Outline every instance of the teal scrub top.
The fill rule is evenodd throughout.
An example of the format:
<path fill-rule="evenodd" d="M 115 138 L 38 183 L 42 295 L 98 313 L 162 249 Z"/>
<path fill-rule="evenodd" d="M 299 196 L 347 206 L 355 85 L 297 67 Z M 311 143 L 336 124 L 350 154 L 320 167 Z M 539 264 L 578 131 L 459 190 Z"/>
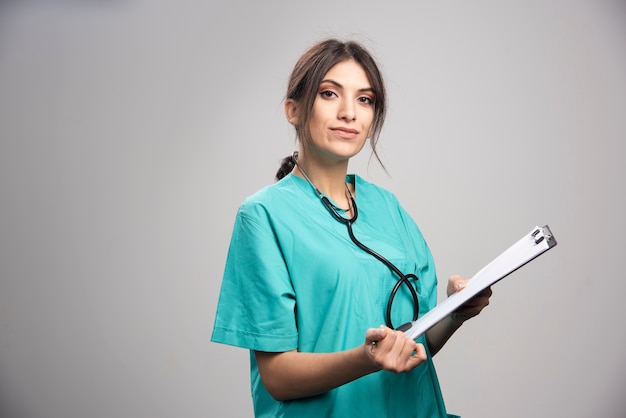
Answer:
<path fill-rule="evenodd" d="M 228 253 L 211 341 L 250 349 L 251 381 L 254 410 L 257 417 L 412 417 L 447 417 L 437 377 L 431 357 L 411 372 L 398 374 L 382 371 L 368 375 L 318 396 L 288 401 L 276 401 L 266 390 L 261 380 L 253 351 L 282 352 L 296 349 L 302 352 L 327 353 L 354 348 L 364 342 L 366 330 L 384 324 L 388 296 L 397 279 L 388 267 L 359 248 L 350 240 L 346 226 L 333 218 L 309 183 L 296 175 L 290 174 L 278 182 L 266 187 L 245 200 L 238 211 Z M 414 284 L 418 293 L 421 316 L 436 305 L 437 281 L 432 256 L 420 231 L 392 193 L 355 175 L 348 175 L 347 180 L 355 185 L 358 217 L 353 226 L 355 236 L 363 243 L 392 262 L 405 274 L 414 273 L 419 279 Z M 393 325 L 398 326 L 413 319 L 413 305 L 410 293 L 403 284 L 395 299 L 392 314 Z M 423 336 L 420 342 L 427 346 Z"/>

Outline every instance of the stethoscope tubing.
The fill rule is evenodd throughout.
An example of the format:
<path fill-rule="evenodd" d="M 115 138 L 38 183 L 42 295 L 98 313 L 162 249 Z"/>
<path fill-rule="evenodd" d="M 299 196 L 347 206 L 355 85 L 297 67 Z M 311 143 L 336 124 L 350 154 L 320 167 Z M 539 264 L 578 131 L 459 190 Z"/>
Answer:
<path fill-rule="evenodd" d="M 409 279 L 413 278 L 418 281 L 418 277 L 414 274 L 403 274 L 400 269 L 387 259 L 359 241 L 354 234 L 352 226 L 358 217 L 358 210 L 354 197 L 350 196 L 353 213 L 352 218 L 346 218 L 340 215 L 326 196 L 321 195 L 321 200 L 334 218 L 341 223 L 346 225 L 350 239 L 359 248 L 372 256 L 387 266 L 393 272 L 399 277 L 390 294 L 387 305 L 385 322 L 390 328 L 394 328 L 391 317 L 393 304 L 396 295 L 403 283 L 410 291 L 414 306 L 414 310 L 413 321 L 417 320 L 419 315 L 419 302 L 418 295 L 414 287 L 411 283 Z"/>

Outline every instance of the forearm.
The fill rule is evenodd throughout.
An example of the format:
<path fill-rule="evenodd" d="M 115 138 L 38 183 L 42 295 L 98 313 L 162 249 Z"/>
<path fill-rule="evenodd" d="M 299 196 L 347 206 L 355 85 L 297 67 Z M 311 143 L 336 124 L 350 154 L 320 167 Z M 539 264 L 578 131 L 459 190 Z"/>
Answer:
<path fill-rule="evenodd" d="M 427 342 L 432 356 L 439 352 L 452 335 L 456 332 L 465 321 L 477 315 L 489 304 L 489 300 L 492 294 L 491 287 L 487 287 L 474 296 L 458 308 L 451 314 L 443 320 L 438 323 L 426 333 Z M 447 291 L 448 295 L 461 291 L 465 286 L 468 280 L 464 280 L 459 276 L 455 275 L 450 277 Z"/>
<path fill-rule="evenodd" d="M 262 380 L 269 393 L 277 400 L 287 400 L 312 396 L 321 394 L 373 372 L 379 370 L 366 355 L 363 345 L 353 349 L 332 353 L 305 353 L 293 351 L 278 353 L 255 352 Z"/>
<path fill-rule="evenodd" d="M 439 352 L 450 338 L 460 327 L 465 322 L 453 313 L 445 318 L 427 331 L 426 338 L 431 355 L 432 357 Z"/>

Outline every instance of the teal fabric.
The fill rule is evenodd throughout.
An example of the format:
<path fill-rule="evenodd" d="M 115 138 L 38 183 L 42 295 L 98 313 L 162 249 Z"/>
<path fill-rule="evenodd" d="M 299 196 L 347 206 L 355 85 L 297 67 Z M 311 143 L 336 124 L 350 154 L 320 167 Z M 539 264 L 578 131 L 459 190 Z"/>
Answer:
<path fill-rule="evenodd" d="M 397 279 L 386 266 L 356 246 L 349 238 L 346 227 L 331 216 L 308 182 L 292 173 L 280 181 L 261 190 L 244 201 L 237 214 L 226 264 L 212 337 L 212 341 L 250 349 L 252 397 L 257 417 L 414 417 L 447 417 L 435 370 L 431 358 L 410 373 L 395 374 L 382 371 L 364 377 L 319 396 L 284 402 L 274 400 L 265 389 L 258 372 L 253 350 L 280 352 L 297 349 L 302 352 L 333 352 L 350 349 L 363 343 L 366 329 L 383 324 L 388 296 Z M 421 232 L 391 193 L 353 174 L 346 179 L 355 184 L 359 216 L 354 225 L 354 233 L 359 240 L 397 265 L 405 274 L 414 273 L 420 278 L 414 284 L 418 291 L 421 316 L 436 305 L 437 281 L 432 257 Z M 392 317 L 395 326 L 411 320 L 413 306 L 409 291 L 403 288 L 396 297 Z"/>

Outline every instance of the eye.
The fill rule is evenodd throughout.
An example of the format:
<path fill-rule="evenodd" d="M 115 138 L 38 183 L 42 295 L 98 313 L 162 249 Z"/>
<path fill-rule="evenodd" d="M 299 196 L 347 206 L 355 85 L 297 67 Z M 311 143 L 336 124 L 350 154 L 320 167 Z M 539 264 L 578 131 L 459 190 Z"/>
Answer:
<path fill-rule="evenodd" d="M 330 90 L 324 90 L 319 93 L 322 98 L 331 98 L 335 96 L 337 96 L 336 93 Z"/>
<path fill-rule="evenodd" d="M 358 98 L 358 101 L 364 104 L 368 105 L 372 105 L 375 103 L 374 99 L 368 96 L 362 96 Z"/>

